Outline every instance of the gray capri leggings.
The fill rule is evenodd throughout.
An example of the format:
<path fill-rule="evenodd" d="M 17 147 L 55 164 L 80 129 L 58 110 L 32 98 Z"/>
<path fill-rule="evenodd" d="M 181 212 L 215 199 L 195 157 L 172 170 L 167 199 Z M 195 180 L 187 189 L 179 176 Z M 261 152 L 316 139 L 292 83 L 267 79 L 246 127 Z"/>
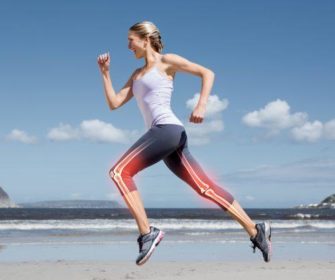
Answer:
<path fill-rule="evenodd" d="M 150 166 L 162 160 L 172 172 L 189 185 L 200 195 L 214 202 L 226 211 L 234 200 L 233 196 L 228 192 L 213 182 L 207 175 L 191 154 L 188 148 L 187 135 L 184 127 L 176 124 L 158 124 L 153 126 L 130 147 L 110 170 L 109 175 L 115 183 L 122 196 L 137 189 L 132 176 L 145 168 Z"/>

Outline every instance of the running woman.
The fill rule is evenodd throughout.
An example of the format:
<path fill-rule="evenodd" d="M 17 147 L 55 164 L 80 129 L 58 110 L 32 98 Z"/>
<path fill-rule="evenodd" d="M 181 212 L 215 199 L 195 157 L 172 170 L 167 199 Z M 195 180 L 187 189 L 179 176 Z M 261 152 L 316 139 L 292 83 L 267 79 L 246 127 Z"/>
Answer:
<path fill-rule="evenodd" d="M 144 66 L 135 70 L 123 88 L 117 94 L 113 88 L 109 71 L 111 59 L 109 53 L 99 55 L 97 59 L 102 76 L 105 96 L 110 109 L 114 110 L 122 106 L 134 96 L 142 114 L 147 130 L 121 157 L 110 170 L 109 174 L 122 196 L 137 224 L 139 232 L 137 241 L 139 246 L 139 254 L 136 260 L 136 265 L 142 265 L 147 261 L 164 236 L 164 232 L 156 227 L 150 226 L 142 200 L 133 178 L 138 172 L 162 160 L 173 173 L 190 186 L 200 195 L 208 199 L 229 213 L 246 231 L 249 235 L 254 253 L 257 247 L 262 253 L 264 261 L 269 263 L 271 255 L 271 229 L 269 221 L 255 224 L 229 192 L 215 183 L 206 173 L 190 152 L 188 145 L 187 136 L 184 125 L 175 115 L 170 105 L 174 79 L 177 72 L 186 72 L 202 78 L 201 94 L 198 102 L 190 116 L 189 121 L 198 124 L 203 122 L 207 100 L 214 82 L 214 73 L 209 69 L 188 60 L 176 54 L 162 54 L 163 45 L 159 29 L 152 22 L 144 21 L 132 25 L 128 32 L 128 47 L 134 54 L 137 59 L 144 58 L 145 62 Z"/>

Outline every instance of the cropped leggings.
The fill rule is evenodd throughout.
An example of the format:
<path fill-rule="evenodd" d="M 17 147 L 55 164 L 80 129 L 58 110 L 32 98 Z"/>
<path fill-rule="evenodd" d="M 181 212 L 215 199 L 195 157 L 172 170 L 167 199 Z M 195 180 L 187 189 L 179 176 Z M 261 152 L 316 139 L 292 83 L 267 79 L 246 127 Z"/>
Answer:
<path fill-rule="evenodd" d="M 183 126 L 172 124 L 158 124 L 153 126 L 130 147 L 110 170 L 109 174 L 119 190 L 122 196 L 137 189 L 133 179 L 133 176 L 140 171 L 162 160 L 172 172 L 189 185 L 200 195 L 214 202 L 226 211 L 234 200 L 233 196 L 228 192 L 216 184 L 209 178 L 201 167 L 193 157 L 188 149 L 187 136 L 186 132 Z"/>

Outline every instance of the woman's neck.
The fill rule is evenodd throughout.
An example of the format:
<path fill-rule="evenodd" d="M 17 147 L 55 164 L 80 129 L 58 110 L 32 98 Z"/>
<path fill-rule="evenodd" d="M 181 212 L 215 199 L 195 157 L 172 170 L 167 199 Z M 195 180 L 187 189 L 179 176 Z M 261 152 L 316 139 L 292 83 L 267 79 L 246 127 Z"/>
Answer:
<path fill-rule="evenodd" d="M 152 53 L 153 54 L 148 54 L 145 58 L 145 64 L 143 68 L 149 68 L 155 64 L 161 59 L 161 55 L 160 54 L 156 54 Z"/>

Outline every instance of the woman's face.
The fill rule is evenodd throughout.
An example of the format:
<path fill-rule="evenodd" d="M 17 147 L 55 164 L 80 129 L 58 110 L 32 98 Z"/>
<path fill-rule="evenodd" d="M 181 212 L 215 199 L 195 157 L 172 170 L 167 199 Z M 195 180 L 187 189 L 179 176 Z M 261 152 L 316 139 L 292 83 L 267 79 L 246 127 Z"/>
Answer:
<path fill-rule="evenodd" d="M 130 31 L 128 33 L 128 48 L 132 51 L 134 52 L 136 58 L 138 59 L 144 57 L 146 46 L 147 43 L 146 43 L 145 39 L 142 39 L 139 37 L 134 33 Z"/>

